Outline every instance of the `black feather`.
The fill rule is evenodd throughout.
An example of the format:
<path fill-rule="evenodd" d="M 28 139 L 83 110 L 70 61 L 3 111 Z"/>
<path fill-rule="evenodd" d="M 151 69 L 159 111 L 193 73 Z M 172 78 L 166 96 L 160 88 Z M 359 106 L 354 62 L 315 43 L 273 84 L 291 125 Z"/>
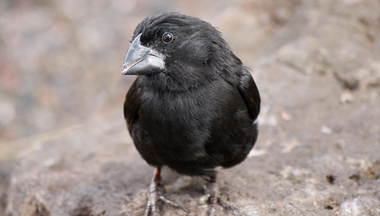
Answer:
<path fill-rule="evenodd" d="M 255 121 L 260 111 L 260 98 L 258 90 L 251 75 L 241 62 L 233 53 L 218 31 L 208 23 L 195 18 L 176 13 L 163 13 L 145 19 L 136 28 L 132 39 L 141 33 L 141 44 L 157 51 L 165 56 L 165 71 L 147 75 L 139 75 L 127 94 L 124 106 L 124 113 L 128 128 L 137 149 L 143 158 L 152 166 L 167 166 L 179 173 L 189 175 L 213 175 L 217 166 L 231 167 L 243 161 L 256 142 L 258 131 Z M 162 43 L 161 38 L 164 32 L 171 32 L 173 36 L 173 41 L 167 44 Z"/>

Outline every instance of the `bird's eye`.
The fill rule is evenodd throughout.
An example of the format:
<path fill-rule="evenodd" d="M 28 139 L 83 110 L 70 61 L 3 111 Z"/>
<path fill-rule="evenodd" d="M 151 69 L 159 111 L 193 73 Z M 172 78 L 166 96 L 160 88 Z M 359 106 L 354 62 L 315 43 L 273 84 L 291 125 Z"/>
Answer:
<path fill-rule="evenodd" d="M 162 37 L 163 42 L 168 43 L 172 41 L 173 37 L 174 36 L 170 33 L 164 33 Z"/>

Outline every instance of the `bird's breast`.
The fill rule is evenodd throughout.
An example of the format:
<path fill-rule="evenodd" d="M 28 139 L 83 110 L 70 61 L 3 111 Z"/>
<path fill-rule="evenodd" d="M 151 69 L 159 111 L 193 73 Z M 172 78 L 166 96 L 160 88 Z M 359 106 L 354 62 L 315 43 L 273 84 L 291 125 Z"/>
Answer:
<path fill-rule="evenodd" d="M 213 117 L 203 95 L 191 94 L 184 93 L 180 94 L 161 94 L 157 92 L 150 92 L 148 91 L 141 94 L 141 104 L 139 112 L 139 119 L 138 123 L 143 132 L 141 145 L 151 150 L 150 154 L 154 154 L 157 160 L 178 160 L 179 157 L 182 160 L 192 160 L 195 158 L 201 158 L 205 156 L 204 144 L 210 136 L 211 121 Z"/>
<path fill-rule="evenodd" d="M 177 137 L 183 133 L 185 133 L 191 136 L 192 131 L 202 130 L 206 130 L 210 119 L 210 110 L 208 110 L 204 96 L 184 93 L 180 94 L 162 94 L 155 92 L 145 92 L 147 93 L 142 93 L 140 110 L 139 115 L 141 119 L 142 127 L 145 128 L 153 134 L 151 135 L 164 136 L 175 136 Z M 189 140 L 191 137 L 187 137 Z"/>

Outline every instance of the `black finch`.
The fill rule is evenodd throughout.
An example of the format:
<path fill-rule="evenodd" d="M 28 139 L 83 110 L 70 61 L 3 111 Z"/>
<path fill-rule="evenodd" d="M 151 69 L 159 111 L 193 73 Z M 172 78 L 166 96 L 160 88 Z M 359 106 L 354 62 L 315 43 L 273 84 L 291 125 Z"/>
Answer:
<path fill-rule="evenodd" d="M 165 197 L 160 175 L 161 167 L 166 166 L 180 174 L 194 176 L 201 176 L 208 180 L 206 192 L 209 205 L 207 214 L 213 216 L 216 204 L 220 204 L 225 208 L 233 209 L 220 200 L 216 178 L 217 172 L 216 167 L 230 168 L 240 163 L 245 159 L 257 140 L 258 132 L 257 117 L 260 110 L 260 98 L 258 89 L 250 73 L 240 60 L 231 50 L 229 46 L 218 31 L 208 23 L 193 17 L 171 12 L 166 12 L 146 18 L 136 27 L 122 67 L 122 75 L 138 75 L 126 96 L 124 107 L 124 113 L 129 132 L 139 153 L 148 164 L 156 168 L 150 189 L 145 215 L 159 215 L 159 201 L 169 204 L 188 212 L 185 208 L 169 200 Z"/>

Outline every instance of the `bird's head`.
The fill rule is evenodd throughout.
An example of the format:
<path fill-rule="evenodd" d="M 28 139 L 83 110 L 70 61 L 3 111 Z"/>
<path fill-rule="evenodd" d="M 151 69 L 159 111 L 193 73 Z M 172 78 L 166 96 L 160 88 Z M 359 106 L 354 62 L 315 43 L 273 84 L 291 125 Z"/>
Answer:
<path fill-rule="evenodd" d="M 137 26 L 134 32 L 131 44 L 125 56 L 122 71 L 122 75 L 142 75 L 151 82 L 159 80 L 161 85 L 168 85 L 184 89 L 198 86 L 208 82 L 228 70 L 228 68 L 242 63 L 233 54 L 228 45 L 217 30 L 208 23 L 193 17 L 187 16 L 177 13 L 169 13 L 165 12 L 145 19 Z"/>

